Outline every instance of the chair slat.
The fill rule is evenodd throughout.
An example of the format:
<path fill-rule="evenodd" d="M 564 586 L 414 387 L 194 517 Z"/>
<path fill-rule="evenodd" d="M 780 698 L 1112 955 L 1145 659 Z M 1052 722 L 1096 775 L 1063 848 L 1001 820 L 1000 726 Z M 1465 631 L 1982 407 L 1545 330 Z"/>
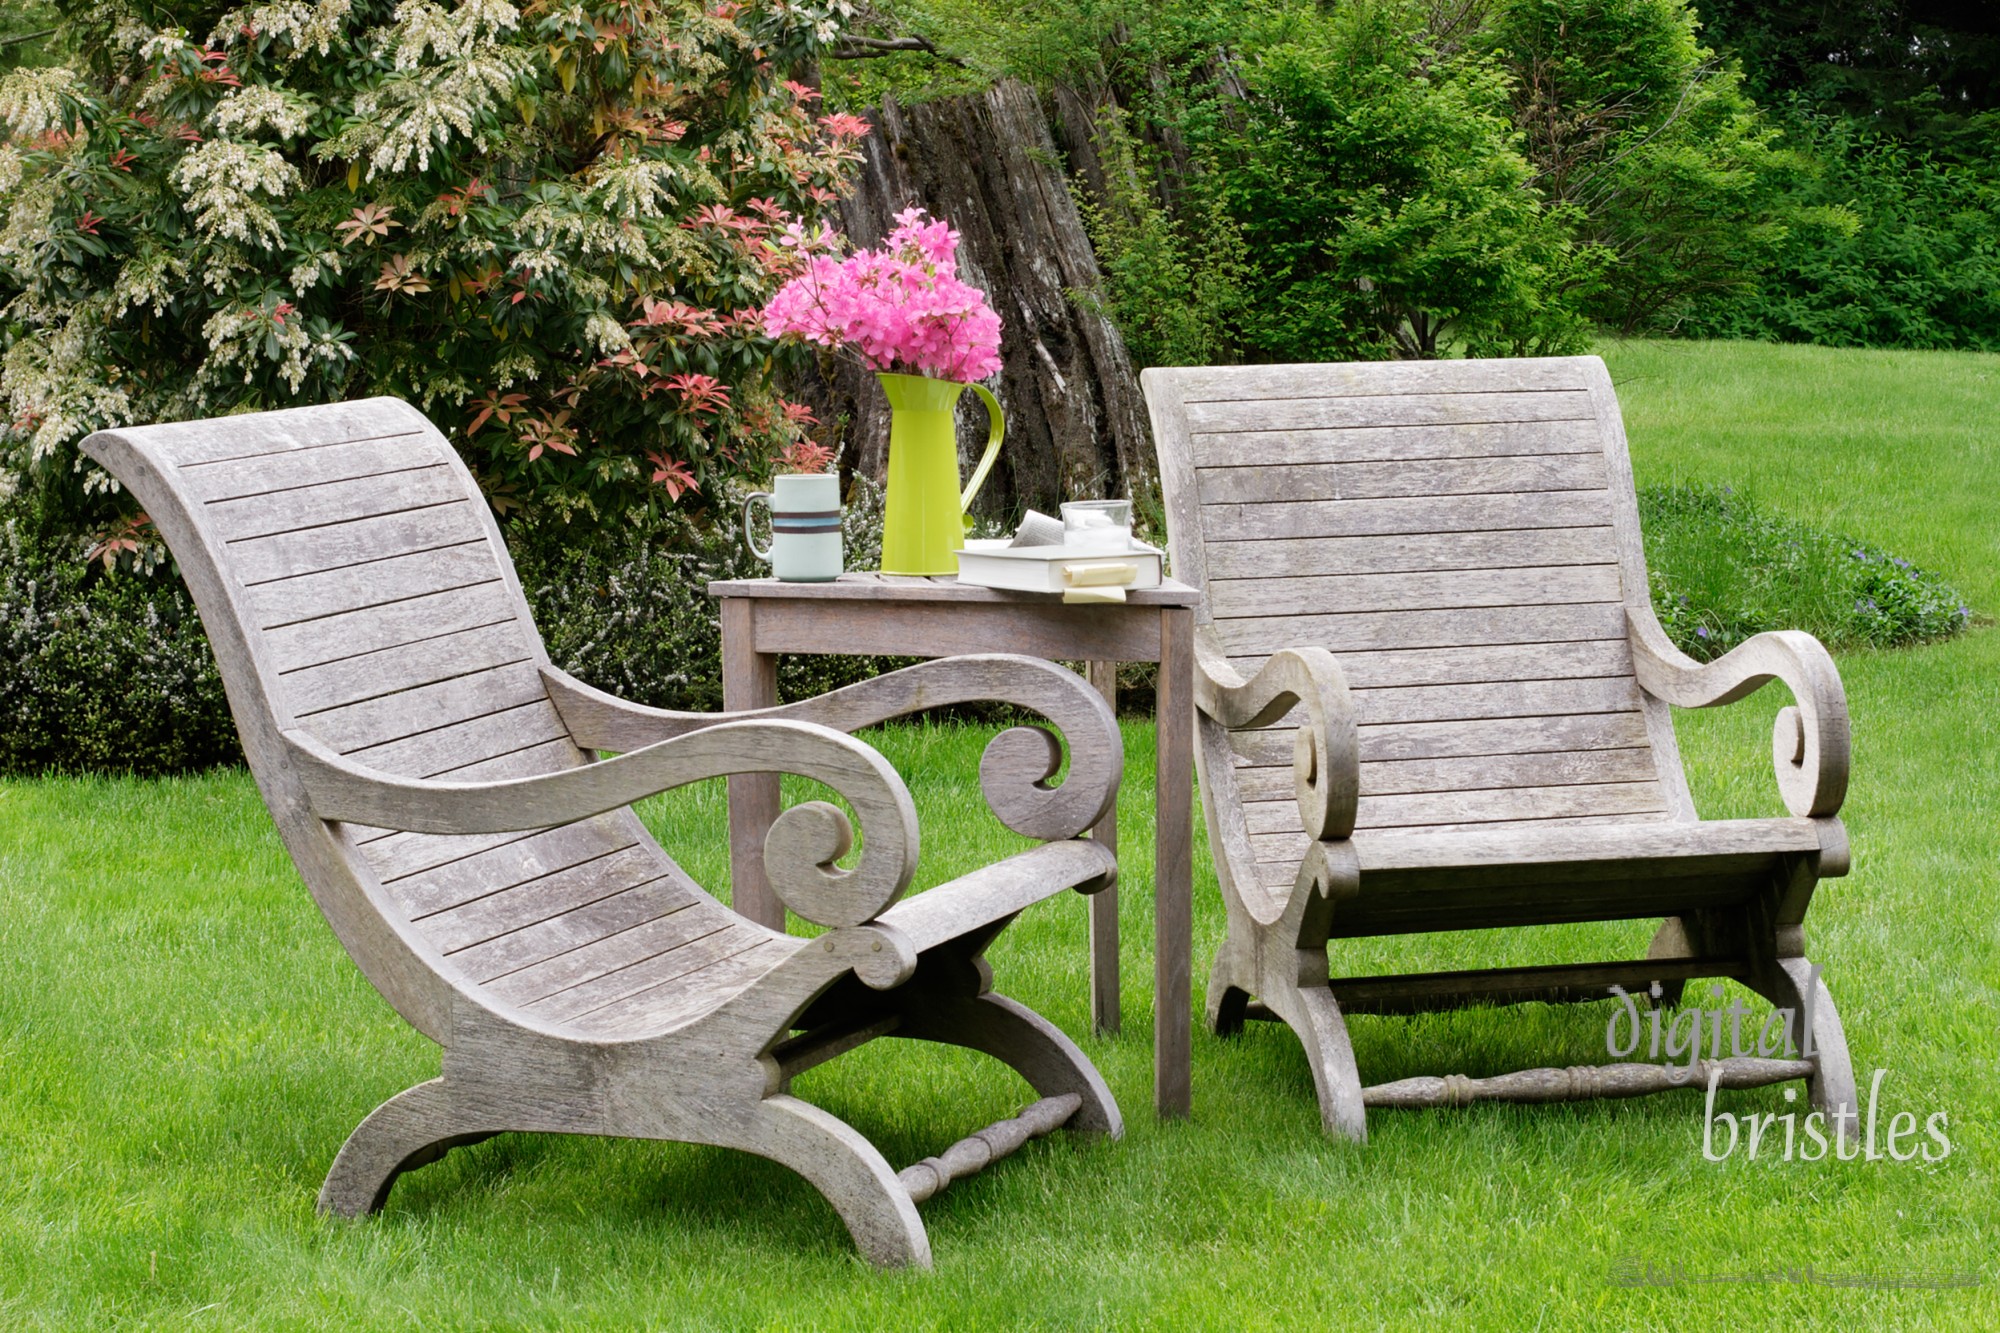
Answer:
<path fill-rule="evenodd" d="M 1355 573 L 1211 580 L 1210 613 L 1216 620 L 1434 609 L 1454 610 L 1477 607 L 1539 607 L 1618 601 L 1622 590 L 1619 570 L 1615 562 L 1436 573 Z"/>
<path fill-rule="evenodd" d="M 1268 539 L 1553 529 L 1571 527 L 1606 527 L 1612 520 L 1609 491 L 1575 490 L 1571 491 L 1427 497 L 1227 503 L 1200 506 L 1201 521 L 1209 541 L 1251 541 Z"/>
<path fill-rule="evenodd" d="M 538 703 L 546 704 L 546 691 L 537 664 L 530 661 L 517 662 L 315 714 L 305 722 L 308 729 L 342 754 L 362 752 L 397 741 L 429 735 L 451 726 Z"/>
<path fill-rule="evenodd" d="M 1206 550 L 1210 580 L 1262 578 L 1277 570 L 1296 576 L 1483 570 L 1600 563 L 1616 550 L 1613 530 L 1607 526 L 1517 531 L 1404 534 L 1341 538 L 1272 539 L 1254 542 L 1214 542 Z"/>
<path fill-rule="evenodd" d="M 1267 503 L 1277 501 L 1343 500 L 1604 490 L 1607 482 L 1602 454 L 1573 452 L 1490 457 L 1316 463 L 1260 468 L 1236 466 L 1197 470 L 1197 489 L 1203 505 Z M 1240 436 L 1219 437 L 1219 443 L 1231 444 Z"/>
<path fill-rule="evenodd" d="M 1498 787 L 1632 782 L 1652 779 L 1656 771 L 1650 750 L 1639 747 L 1564 752 L 1463 756 L 1430 759 L 1366 762 L 1359 767 L 1362 793 L 1378 795 L 1476 789 L 1482 783 Z M 1243 801 L 1293 801 L 1296 780 L 1291 764 L 1280 766 L 1244 767 L 1234 772 L 1238 793 Z"/>
<path fill-rule="evenodd" d="M 538 1017 L 553 1022 L 572 1022 L 604 1008 L 654 992 L 723 959 L 757 946 L 770 938 L 770 932 L 734 918 L 720 928 L 698 936 L 672 948 L 645 957 L 627 966 L 596 976 L 523 1005 Z"/>
<path fill-rule="evenodd" d="M 708 1012 L 728 998 L 747 989 L 790 955 L 795 946 L 788 942 L 767 939 L 749 948 L 717 960 L 680 979 L 670 987 L 659 987 L 588 1013 L 580 1025 L 590 1032 L 611 1037 L 668 1029 Z"/>
<path fill-rule="evenodd" d="M 1496 457 L 1526 454 L 1602 453 L 1594 420 L 1541 421 L 1529 425 L 1513 422 L 1367 427 L 1315 430 L 1221 431 L 1194 437 L 1197 467 L 1202 470 L 1344 462 Z"/>
<path fill-rule="evenodd" d="M 519 624 L 512 621 L 458 631 L 301 670 L 286 677 L 285 688 L 295 716 L 301 718 L 526 659 L 530 651 Z"/>
<path fill-rule="evenodd" d="M 409 777 L 435 778 L 548 741 L 568 738 L 559 714 L 543 695 L 526 702 L 380 744 L 349 752 L 349 757 L 372 768 Z"/>
<path fill-rule="evenodd" d="M 454 470 L 444 463 L 429 463 L 386 475 L 331 482 L 236 500 L 217 501 L 207 505 L 205 518 L 222 539 L 233 542 L 301 530 L 333 523 L 451 503 L 465 498 L 465 492 Z"/>
<path fill-rule="evenodd" d="M 526 1005 L 625 970 L 726 928 L 729 918 L 715 911 L 705 911 L 690 902 L 665 898 L 671 887 L 655 881 L 517 932 L 517 955 L 503 951 L 504 939 L 473 947 L 452 961 L 464 966 L 482 958 L 479 967 L 496 972 L 489 984 L 495 995 L 511 1004 Z M 563 947 L 576 932 L 587 936 L 574 946 Z M 530 953 L 541 955 L 529 962 L 516 961 Z"/>
<path fill-rule="evenodd" d="M 423 932 L 442 951 L 447 952 L 477 944 L 627 890 L 665 880 L 660 863 L 650 848 L 631 846 L 497 890 L 421 919 Z"/>
<path fill-rule="evenodd" d="M 264 583 L 247 589 L 245 599 L 262 629 L 271 630 L 365 610 L 415 598 L 499 581 L 502 577 L 490 546 L 482 540 L 397 556 L 368 563 Z"/>
<path fill-rule="evenodd" d="M 1360 757 L 1363 763 L 1498 754 L 1511 754 L 1647 747 L 1649 739 L 1642 713 L 1632 712 L 1370 725 L 1359 727 Z M 1230 733 L 1231 748 L 1247 766 L 1289 765 L 1292 761 L 1294 730 L 1288 727 Z"/>
<path fill-rule="evenodd" d="M 1216 403 L 1195 401 L 1186 403 L 1187 428 L 1197 435 L 1213 431 L 1238 432 L 1456 423 L 1522 422 L 1593 419 L 1595 413 L 1588 394 L 1580 390 L 1541 390 L 1523 392 L 1445 393 L 1350 396 L 1289 396 Z"/>
<path fill-rule="evenodd" d="M 384 560 L 388 558 L 461 545 L 482 539 L 486 533 L 470 498 L 435 506 L 363 518 L 238 542 L 232 547 L 237 575 L 246 586 Z"/>
<path fill-rule="evenodd" d="M 1583 641 L 1333 653 L 1350 687 L 1355 689 L 1602 676 L 1630 676 L 1634 670 L 1629 645 L 1623 640 L 1601 639 Z M 1231 658 L 1231 665 L 1246 678 L 1253 675 L 1269 657 L 1262 655 L 1242 655 Z"/>
<path fill-rule="evenodd" d="M 1626 621 L 1622 602 L 1533 608 L 1532 614 L 1520 607 L 1394 611 L 1352 614 L 1278 616 L 1215 621 L 1213 634 L 1230 657 L 1272 653 L 1304 644 L 1348 651 L 1470 647 L 1482 645 L 1517 645 L 1542 642 L 1624 641 Z"/>
<path fill-rule="evenodd" d="M 225 460 L 183 469 L 183 479 L 188 495 L 205 503 L 266 496 L 298 488 L 405 471 L 413 467 L 434 465 L 443 461 L 432 442 L 421 436 L 397 435 Z"/>
<path fill-rule="evenodd" d="M 490 580 L 266 630 L 263 641 L 275 669 L 281 674 L 378 650 L 418 642 L 452 632 L 515 619 L 519 613 L 517 599 L 498 577 Z"/>

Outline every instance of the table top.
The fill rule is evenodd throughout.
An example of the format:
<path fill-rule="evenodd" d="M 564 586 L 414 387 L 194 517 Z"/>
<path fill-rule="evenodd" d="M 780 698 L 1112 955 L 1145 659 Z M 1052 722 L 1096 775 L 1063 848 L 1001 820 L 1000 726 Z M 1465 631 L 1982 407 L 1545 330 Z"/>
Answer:
<path fill-rule="evenodd" d="M 1054 594 L 995 589 L 979 585 L 961 584 L 955 576 L 892 575 L 873 572 L 849 572 L 830 582 L 786 582 L 771 578 L 711 582 L 706 589 L 711 597 L 814 600 L 865 600 L 1046 605 L 1063 605 Z M 1138 607 L 1189 607 L 1200 603 L 1199 590 L 1169 579 L 1156 588 L 1129 591 L 1124 605 Z M 1115 610 L 1118 604 L 1094 603 L 1095 610 Z"/>

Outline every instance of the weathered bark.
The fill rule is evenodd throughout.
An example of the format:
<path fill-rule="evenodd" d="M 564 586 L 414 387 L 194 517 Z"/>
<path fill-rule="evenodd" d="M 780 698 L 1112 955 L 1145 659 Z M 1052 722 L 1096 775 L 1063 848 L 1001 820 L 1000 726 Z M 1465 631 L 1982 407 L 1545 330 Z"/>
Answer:
<path fill-rule="evenodd" d="M 904 107 L 890 101 L 874 114 L 855 192 L 842 206 L 845 229 L 856 246 L 876 246 L 892 227 L 895 213 L 917 204 L 961 231 L 960 274 L 986 291 L 1002 322 L 1003 368 L 994 389 L 1007 411 L 1008 441 L 974 511 L 1003 518 L 1030 507 L 1051 511 L 1064 499 L 1128 496 L 1146 502 L 1155 491 L 1154 464 L 1135 372 L 1120 335 L 1085 295 L 1099 288 L 1099 271 L 1049 125 L 1062 110 L 1046 107 L 1028 85 L 1009 80 L 979 94 Z M 871 376 L 846 362 L 829 362 L 819 383 L 803 389 L 827 421 L 844 421 L 848 466 L 879 480 L 886 474 L 888 408 Z M 967 469 L 986 439 L 985 413 L 969 394 L 960 406 L 960 450 Z"/>

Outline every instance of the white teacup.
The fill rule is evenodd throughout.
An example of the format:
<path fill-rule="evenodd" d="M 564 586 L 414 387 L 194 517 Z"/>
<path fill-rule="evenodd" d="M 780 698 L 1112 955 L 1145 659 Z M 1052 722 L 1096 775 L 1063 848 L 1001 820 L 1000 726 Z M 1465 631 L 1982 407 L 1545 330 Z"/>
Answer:
<path fill-rule="evenodd" d="M 746 540 L 755 555 L 770 562 L 774 576 L 779 580 L 807 582 L 832 581 L 843 572 L 844 556 L 839 478 L 836 473 L 779 475 L 773 481 L 773 492 L 754 492 L 743 501 L 743 523 Z M 760 499 L 769 505 L 773 540 L 768 548 L 759 548 L 750 524 L 751 506 Z"/>

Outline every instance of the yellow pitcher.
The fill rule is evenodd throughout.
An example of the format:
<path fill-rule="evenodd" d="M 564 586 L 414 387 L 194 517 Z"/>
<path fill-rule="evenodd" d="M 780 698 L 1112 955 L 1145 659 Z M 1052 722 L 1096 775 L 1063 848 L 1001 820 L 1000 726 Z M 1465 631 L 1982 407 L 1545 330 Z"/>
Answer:
<path fill-rule="evenodd" d="M 963 546 L 967 524 L 966 511 L 991 469 L 1003 439 L 1005 422 L 998 402 L 984 386 L 904 374 L 877 373 L 892 410 L 881 572 L 918 575 L 956 574 L 958 566 L 953 552 Z M 958 460 L 954 419 L 956 402 L 968 386 L 983 398 L 990 416 L 990 434 L 985 451 L 963 491 L 959 489 Z"/>

